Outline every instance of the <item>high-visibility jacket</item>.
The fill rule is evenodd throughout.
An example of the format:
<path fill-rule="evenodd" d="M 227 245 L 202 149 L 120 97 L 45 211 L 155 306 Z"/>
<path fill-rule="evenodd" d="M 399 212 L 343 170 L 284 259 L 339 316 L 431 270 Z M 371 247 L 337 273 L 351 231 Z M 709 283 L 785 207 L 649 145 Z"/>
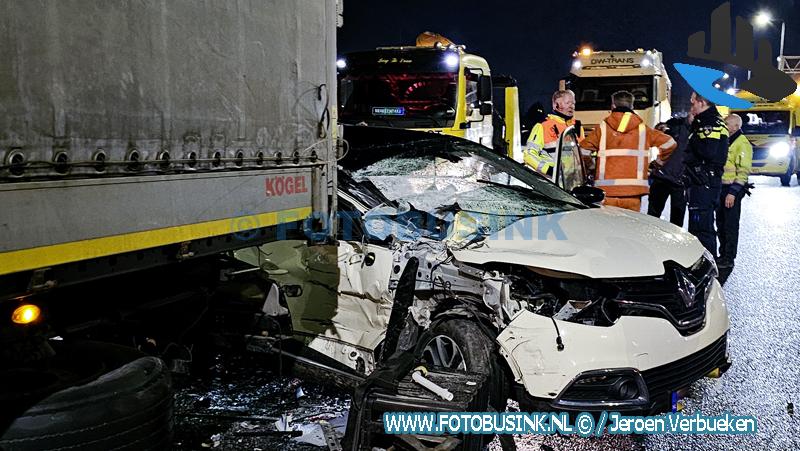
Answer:
<path fill-rule="evenodd" d="M 568 126 L 575 125 L 574 118 L 565 119 L 558 115 L 552 113 L 547 115 L 545 120 L 535 125 L 532 130 L 527 144 L 535 150 L 547 150 L 551 152 L 556 149 L 558 138 Z M 584 138 L 584 131 L 582 126 L 577 132 L 580 140 Z"/>
<path fill-rule="evenodd" d="M 642 196 L 649 192 L 648 173 L 651 146 L 658 148 L 659 160 L 666 161 L 677 145 L 673 138 L 659 131 L 646 126 L 640 117 L 628 110 L 615 110 L 596 127 L 579 145 L 584 149 L 598 152 L 595 167 L 595 186 L 603 189 L 608 197 Z"/>
<path fill-rule="evenodd" d="M 548 175 L 552 172 L 554 166 L 554 162 L 550 153 L 555 151 L 559 137 L 567 127 L 575 124 L 574 118 L 566 119 L 555 114 L 549 114 L 544 121 L 536 124 L 533 128 L 527 143 L 523 149 L 523 158 L 525 163 L 532 168 L 543 174 Z M 579 139 L 583 139 L 584 135 L 582 126 L 578 131 L 579 135 Z"/>
<path fill-rule="evenodd" d="M 554 165 L 554 161 L 548 152 L 542 150 L 538 150 L 530 146 L 526 146 L 523 150 L 523 159 L 525 164 L 540 173 L 547 176 L 551 175 Z"/>
<path fill-rule="evenodd" d="M 748 178 L 752 168 L 752 146 L 748 139 L 739 131 L 730 136 L 727 161 L 724 167 L 724 171 L 722 177 L 722 183 L 726 185 L 730 185 L 729 192 L 736 194 L 741 191 L 748 182 Z"/>

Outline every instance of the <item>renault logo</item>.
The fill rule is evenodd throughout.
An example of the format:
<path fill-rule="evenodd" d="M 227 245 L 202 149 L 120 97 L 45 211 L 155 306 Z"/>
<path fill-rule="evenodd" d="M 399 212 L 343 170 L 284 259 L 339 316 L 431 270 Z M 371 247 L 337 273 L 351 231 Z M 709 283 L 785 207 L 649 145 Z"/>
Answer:
<path fill-rule="evenodd" d="M 675 274 L 677 282 L 677 286 L 678 292 L 687 308 L 690 308 L 694 305 L 696 297 L 696 286 L 687 276 L 682 270 L 675 270 Z"/>

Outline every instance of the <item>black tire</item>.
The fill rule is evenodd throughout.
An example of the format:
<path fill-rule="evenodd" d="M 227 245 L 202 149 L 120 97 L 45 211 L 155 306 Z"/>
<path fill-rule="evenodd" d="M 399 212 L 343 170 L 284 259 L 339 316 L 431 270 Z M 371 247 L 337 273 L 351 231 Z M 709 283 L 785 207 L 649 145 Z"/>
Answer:
<path fill-rule="evenodd" d="M 463 319 L 448 319 L 434 325 L 431 330 L 431 339 L 426 343 L 426 347 L 434 342 L 437 337 L 447 337 L 461 350 L 466 371 L 487 375 L 487 383 L 490 387 L 489 394 L 489 404 L 499 411 L 505 411 L 506 404 L 509 396 L 509 387 L 508 380 L 499 360 L 499 355 L 492 339 L 487 336 L 475 320 Z M 423 352 L 425 363 L 437 366 L 439 362 L 435 361 L 428 352 Z M 447 367 L 453 367 L 449 365 L 441 365 Z"/>
<path fill-rule="evenodd" d="M 795 170 L 795 166 L 794 162 L 790 161 L 789 168 L 788 168 L 786 173 L 785 174 L 780 176 L 781 185 L 784 186 L 790 186 L 792 176 Z M 798 184 L 800 184 L 800 178 L 798 178 Z"/>
<path fill-rule="evenodd" d="M 25 409 L 10 424 L 0 437 L 0 449 L 7 451 L 26 450 L 71 449 L 106 450 L 119 449 L 170 449 L 173 420 L 173 399 L 169 374 L 163 361 L 154 357 L 148 357 L 130 348 L 111 344 L 90 342 L 67 343 L 53 342 L 56 355 L 46 368 L 3 371 L 5 382 L 25 387 L 25 383 L 21 378 L 36 375 L 47 388 L 62 387 L 42 398 L 41 392 L 48 389 L 39 384 L 32 390 L 16 394 L 3 393 L 3 397 L 18 405 L 25 402 Z"/>

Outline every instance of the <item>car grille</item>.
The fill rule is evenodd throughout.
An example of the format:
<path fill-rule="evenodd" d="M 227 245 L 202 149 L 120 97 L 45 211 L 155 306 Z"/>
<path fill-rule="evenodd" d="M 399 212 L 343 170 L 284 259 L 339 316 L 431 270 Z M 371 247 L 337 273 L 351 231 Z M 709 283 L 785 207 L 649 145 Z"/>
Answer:
<path fill-rule="evenodd" d="M 688 270 L 676 264 L 667 264 L 665 275 L 653 278 L 632 279 L 614 282 L 620 291 L 615 299 L 621 315 L 657 317 L 664 318 L 670 321 L 682 335 L 686 336 L 698 332 L 704 325 L 706 309 L 706 296 L 709 284 L 713 283 L 712 268 L 712 263 L 704 260 L 702 264 L 693 270 Z M 687 281 L 694 286 L 695 294 L 690 299 L 690 303 L 686 301 L 680 291 L 681 280 Z"/>
<path fill-rule="evenodd" d="M 726 351 L 727 347 L 727 335 L 724 335 L 716 341 L 702 350 L 681 359 L 639 373 L 647 390 L 649 402 L 658 402 L 664 399 L 671 392 L 687 387 L 696 381 L 704 377 L 715 369 L 725 365 L 727 361 Z M 599 378 L 593 375 L 589 375 L 599 380 L 588 383 L 577 383 L 584 379 L 579 378 L 569 386 L 559 398 L 558 402 L 563 408 L 568 403 L 589 405 L 620 401 L 614 398 L 612 388 L 615 382 L 624 377 L 634 377 L 635 371 L 631 369 L 610 370 L 609 375 Z"/>
<path fill-rule="evenodd" d="M 682 359 L 641 372 L 651 399 L 658 395 L 684 388 L 706 375 L 726 362 L 727 334 L 704 349 Z"/>

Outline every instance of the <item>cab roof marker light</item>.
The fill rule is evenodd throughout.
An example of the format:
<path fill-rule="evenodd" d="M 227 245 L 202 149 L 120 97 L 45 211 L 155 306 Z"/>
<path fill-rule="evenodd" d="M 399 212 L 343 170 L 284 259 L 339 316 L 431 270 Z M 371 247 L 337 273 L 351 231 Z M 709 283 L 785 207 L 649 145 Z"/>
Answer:
<path fill-rule="evenodd" d="M 579 69 L 582 67 L 582 63 L 578 60 L 575 60 L 572 65 L 573 68 L 575 69 Z"/>
<path fill-rule="evenodd" d="M 459 63 L 459 58 L 456 54 L 450 53 L 444 58 L 444 62 L 448 67 L 453 68 L 457 67 Z"/>

